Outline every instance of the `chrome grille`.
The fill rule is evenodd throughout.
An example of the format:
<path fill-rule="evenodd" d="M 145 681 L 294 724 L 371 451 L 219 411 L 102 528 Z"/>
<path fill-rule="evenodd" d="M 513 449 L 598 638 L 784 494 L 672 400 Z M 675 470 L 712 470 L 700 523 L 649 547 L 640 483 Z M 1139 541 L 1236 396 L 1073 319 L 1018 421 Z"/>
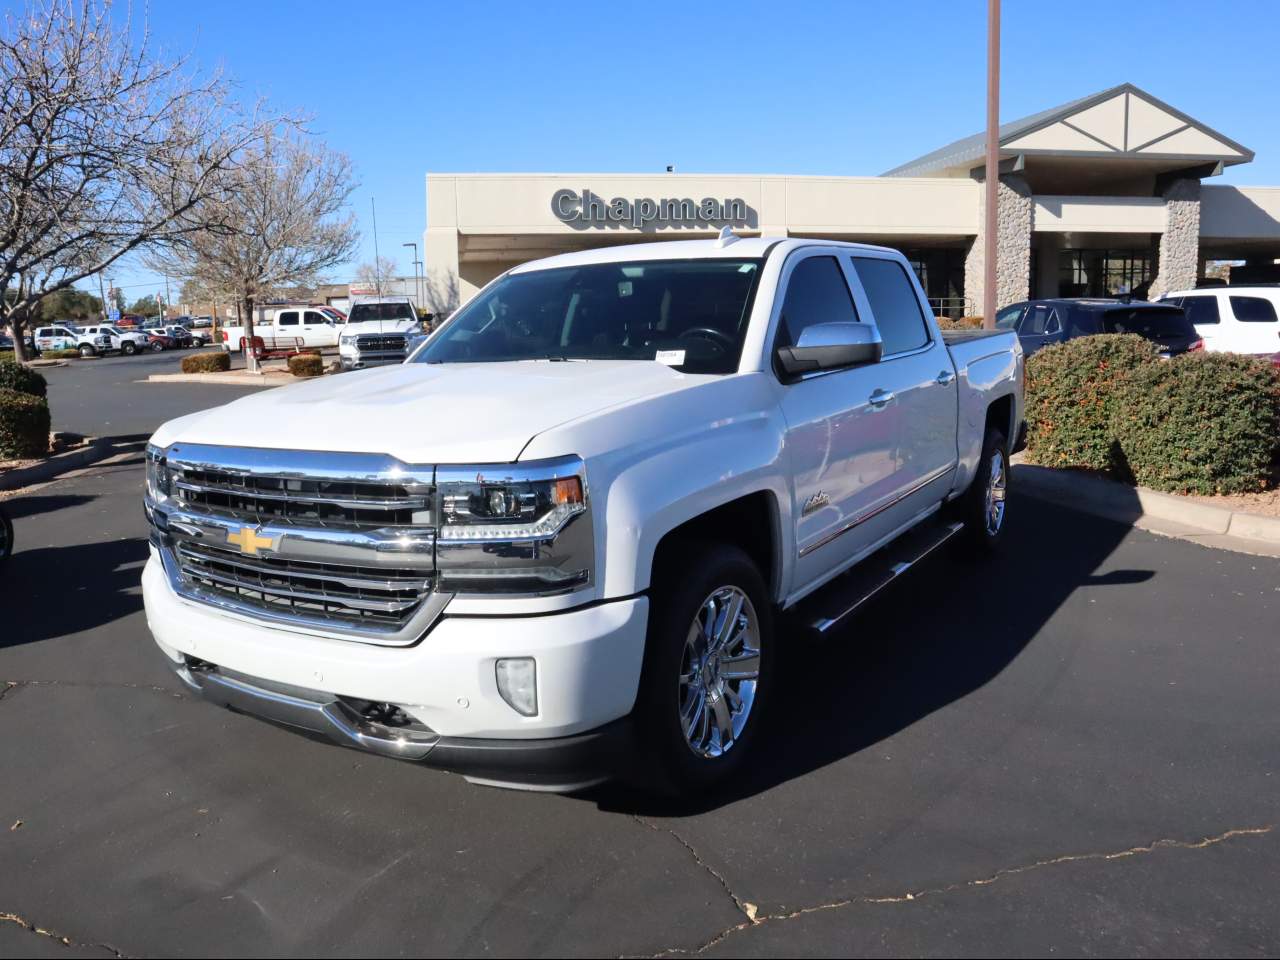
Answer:
<path fill-rule="evenodd" d="M 356 337 L 356 346 L 360 352 L 372 352 L 376 353 L 395 352 L 404 353 L 407 338 L 403 335 L 364 334 Z"/>
<path fill-rule="evenodd" d="M 175 550 L 182 573 L 194 584 L 264 610 L 349 623 L 400 627 L 412 616 L 431 592 L 432 579 L 419 569 L 354 566 L 266 557 L 249 557 L 230 551 L 188 541 L 179 541 Z"/>
<path fill-rule="evenodd" d="M 175 464 L 170 467 L 175 494 L 186 505 L 260 524 L 269 523 L 311 524 L 319 526 L 382 527 L 430 523 L 430 488 L 411 491 L 408 485 L 393 483 L 254 475 L 214 469 L 204 465 L 197 467 Z"/>

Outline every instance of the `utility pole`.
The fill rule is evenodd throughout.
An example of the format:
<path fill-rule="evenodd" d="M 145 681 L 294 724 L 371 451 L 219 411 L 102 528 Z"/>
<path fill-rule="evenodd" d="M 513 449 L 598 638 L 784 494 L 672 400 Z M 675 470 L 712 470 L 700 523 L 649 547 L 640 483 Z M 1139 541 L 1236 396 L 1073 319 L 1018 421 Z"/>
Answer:
<path fill-rule="evenodd" d="M 987 329 L 995 329 L 995 316 L 998 306 L 996 285 L 998 275 L 997 250 L 999 176 L 999 68 L 1000 46 L 1000 0 L 988 0 L 987 77 L 987 105 L 985 183 L 983 326 Z"/>
<path fill-rule="evenodd" d="M 101 318 L 102 323 L 107 323 L 108 313 L 105 291 L 103 285 L 103 275 L 99 271 L 99 281 L 101 308 L 102 317 Z"/>
<path fill-rule="evenodd" d="M 407 242 L 402 244 L 403 247 L 413 247 L 413 259 L 415 287 L 415 298 L 417 309 L 423 309 L 423 303 L 421 291 L 418 279 L 418 273 L 417 244 L 414 242 Z"/>
<path fill-rule="evenodd" d="M 376 215 L 376 203 L 375 198 L 371 196 L 371 201 L 373 232 L 373 237 L 375 249 L 374 271 L 375 277 L 375 286 L 377 297 L 382 297 L 381 278 L 381 265 L 378 250 Z"/>

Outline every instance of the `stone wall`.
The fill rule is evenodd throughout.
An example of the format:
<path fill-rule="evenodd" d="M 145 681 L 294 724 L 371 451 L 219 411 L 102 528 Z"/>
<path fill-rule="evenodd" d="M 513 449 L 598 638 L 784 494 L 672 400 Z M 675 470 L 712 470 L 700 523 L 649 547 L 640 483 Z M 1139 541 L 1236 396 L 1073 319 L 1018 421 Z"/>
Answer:
<path fill-rule="evenodd" d="M 1013 174 L 1000 177 L 997 206 L 997 308 L 1028 298 L 1030 279 L 1030 256 L 1033 212 L 1034 206 L 1031 190 L 1023 179 Z M 985 190 L 979 205 L 979 231 L 966 255 L 965 268 L 965 288 L 966 314 L 979 316 L 983 311 L 984 290 L 984 260 Z"/>
<path fill-rule="evenodd" d="M 1165 228 L 1159 243 L 1158 272 L 1149 289 L 1148 299 L 1154 300 L 1172 290 L 1189 289 L 1195 287 L 1199 258 L 1200 205 L 1201 185 L 1197 179 L 1179 179 L 1164 191 L 1165 207 Z"/>

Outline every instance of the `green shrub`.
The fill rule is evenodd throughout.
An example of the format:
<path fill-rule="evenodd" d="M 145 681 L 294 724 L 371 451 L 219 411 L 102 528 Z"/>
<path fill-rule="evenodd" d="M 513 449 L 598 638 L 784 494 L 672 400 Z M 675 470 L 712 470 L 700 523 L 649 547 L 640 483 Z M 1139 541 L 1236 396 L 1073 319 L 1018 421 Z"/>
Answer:
<path fill-rule="evenodd" d="M 47 384 L 45 378 L 38 372 L 8 359 L 0 360 L 0 390 L 11 390 L 44 398 L 47 394 Z"/>
<path fill-rule="evenodd" d="M 49 450 L 50 415 L 47 400 L 33 394 L 0 388 L 0 459 L 21 459 L 45 456 Z"/>
<path fill-rule="evenodd" d="M 181 361 L 181 369 L 183 373 L 201 373 L 224 372 L 229 371 L 231 367 L 231 358 L 229 353 L 222 351 L 185 355 Z"/>
<path fill-rule="evenodd" d="M 319 354 L 301 353 L 288 358 L 288 371 L 295 376 L 305 378 L 320 376 L 324 373 L 324 363 L 322 358 Z"/>
<path fill-rule="evenodd" d="M 1161 364 L 1154 343 L 1132 334 L 1081 337 L 1047 347 L 1034 354 L 1027 362 L 1026 387 L 1027 455 L 1030 461 L 1050 467 L 1076 467 L 1100 470 L 1118 468 L 1112 422 L 1118 388 L 1136 371 Z"/>
<path fill-rule="evenodd" d="M 1280 450 L 1280 379 L 1268 359 L 1223 353 L 1196 353 L 1137 369 L 1120 390 L 1113 426 L 1128 477 L 1142 485 L 1174 493 L 1220 494 L 1259 491 L 1268 485 L 1272 467 Z"/>

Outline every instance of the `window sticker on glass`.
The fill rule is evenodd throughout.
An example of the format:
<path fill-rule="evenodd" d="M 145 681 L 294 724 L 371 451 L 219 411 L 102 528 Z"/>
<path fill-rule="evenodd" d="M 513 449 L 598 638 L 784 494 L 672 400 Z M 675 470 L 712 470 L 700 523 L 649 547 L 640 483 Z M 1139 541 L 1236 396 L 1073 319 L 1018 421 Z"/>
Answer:
<path fill-rule="evenodd" d="M 656 350 L 655 360 L 660 363 L 671 366 L 682 366 L 685 362 L 686 350 Z"/>
<path fill-rule="evenodd" d="M 631 296 L 633 292 L 633 282 L 628 280 L 618 282 L 618 296 L 622 298 Z"/>

